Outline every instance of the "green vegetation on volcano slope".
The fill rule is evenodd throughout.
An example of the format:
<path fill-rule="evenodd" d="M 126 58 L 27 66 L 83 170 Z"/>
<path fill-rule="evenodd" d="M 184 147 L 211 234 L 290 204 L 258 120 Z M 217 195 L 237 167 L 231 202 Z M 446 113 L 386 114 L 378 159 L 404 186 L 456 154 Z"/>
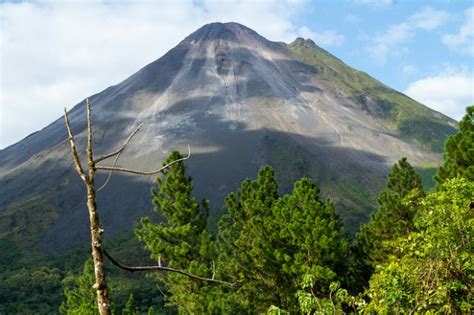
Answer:
<path fill-rule="evenodd" d="M 456 132 L 457 123 L 453 120 L 428 108 L 405 95 L 390 88 L 363 72 L 355 70 L 309 40 L 298 39 L 287 46 L 296 59 L 315 68 L 315 75 L 332 85 L 335 93 L 341 93 L 348 97 L 371 115 L 378 118 L 387 127 L 395 131 L 403 138 L 423 147 L 428 148 L 436 152 L 443 152 L 445 138 Z"/>
<path fill-rule="evenodd" d="M 352 173 L 348 173 L 340 174 L 337 178 L 331 175 L 326 168 L 315 160 L 314 156 L 303 147 L 288 141 L 276 141 L 269 139 L 266 143 L 269 154 L 268 163 L 278 171 L 275 175 L 278 185 L 280 193 L 290 193 L 295 182 L 304 176 L 309 177 L 321 186 L 321 193 L 324 198 L 330 198 L 335 205 L 337 213 L 343 221 L 345 229 L 353 236 L 357 231 L 361 222 L 367 222 L 369 215 L 375 209 L 374 205 L 377 196 L 375 192 L 379 190 L 383 187 L 383 179 L 374 174 L 370 183 L 370 187 L 367 185 L 360 185 L 360 178 L 358 174 Z M 364 175 L 369 176 L 368 172 Z"/>
<path fill-rule="evenodd" d="M 14 240 L 20 248 L 28 248 L 28 251 L 37 246 L 42 234 L 46 231 L 59 216 L 59 211 L 48 198 L 48 193 L 26 198 L 18 202 L 12 204 L 0 211 L 0 240 Z M 42 213 L 41 217 L 38 213 Z"/>

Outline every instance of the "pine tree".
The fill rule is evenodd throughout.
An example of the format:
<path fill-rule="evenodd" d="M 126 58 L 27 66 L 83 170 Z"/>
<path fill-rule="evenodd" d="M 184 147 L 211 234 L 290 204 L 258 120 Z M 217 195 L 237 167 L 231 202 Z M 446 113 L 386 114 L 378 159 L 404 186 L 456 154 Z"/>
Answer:
<path fill-rule="evenodd" d="M 331 283 L 344 280 L 348 250 L 348 243 L 343 232 L 342 223 L 335 214 L 333 205 L 329 201 L 322 202 L 319 195 L 320 191 L 314 182 L 307 178 L 302 178 L 295 183 L 291 194 L 283 196 L 273 205 L 272 210 L 275 219 L 274 224 L 270 221 L 268 227 L 268 232 L 274 231 L 273 237 L 278 240 L 277 246 L 274 250 L 274 257 L 281 267 L 287 281 L 284 285 L 289 289 L 286 293 L 287 305 L 280 305 L 293 314 L 300 306 L 296 299 L 297 295 L 289 293 L 298 291 L 300 295 L 304 292 L 314 297 L 321 298 L 329 296 Z"/>
<path fill-rule="evenodd" d="M 154 209 L 162 219 L 161 223 L 154 223 L 148 218 L 142 218 L 140 227 L 135 232 L 139 239 L 145 242 L 145 246 L 151 253 L 151 257 L 160 263 L 175 268 L 185 270 L 195 275 L 208 276 L 212 273 L 212 262 L 211 251 L 213 242 L 211 235 L 207 230 L 208 206 L 207 200 L 198 203 L 192 195 L 193 188 L 191 178 L 186 176 L 184 163 L 182 161 L 172 165 L 162 173 L 162 177 L 157 179 L 157 188 L 152 190 Z M 179 309 L 191 313 L 200 313 L 204 311 L 201 306 L 207 304 L 201 299 L 206 300 L 206 295 L 196 293 L 201 289 L 206 287 L 206 283 L 190 279 L 183 275 L 171 273 L 167 274 L 157 273 L 153 275 L 164 283 L 171 294 L 167 305 L 177 305 Z M 162 163 L 165 164 L 180 159 L 181 155 L 175 151 Z"/>
<path fill-rule="evenodd" d="M 279 290 L 275 290 L 279 281 L 279 266 L 272 258 L 272 245 L 264 228 L 264 223 L 273 220 L 271 208 L 278 198 L 277 186 L 273 169 L 267 166 L 260 170 L 256 180 L 245 179 L 236 193 L 230 193 L 225 200 L 225 209 L 227 213 L 219 222 L 218 240 L 220 275 L 227 277 L 228 281 L 235 283 L 239 283 L 239 287 L 236 291 L 226 292 L 221 295 L 221 312 L 225 312 L 225 306 L 237 313 L 263 312 L 272 304 L 280 300 L 284 295 L 282 286 Z"/>
<path fill-rule="evenodd" d="M 451 178 L 462 177 L 474 182 L 474 105 L 473 105 L 466 108 L 466 114 L 459 124 L 459 132 L 449 137 L 445 144 L 444 165 L 439 168 L 435 178 L 436 181 L 440 184 Z"/>
<path fill-rule="evenodd" d="M 360 231 L 357 235 L 357 242 L 363 252 L 366 256 L 369 269 L 374 268 L 376 265 L 387 261 L 389 255 L 393 253 L 389 242 L 414 230 L 413 221 L 416 211 L 416 203 L 424 194 L 420 176 L 408 162 L 406 158 L 402 158 L 398 163 L 394 165 L 388 176 L 386 188 L 379 196 L 378 201 L 378 209 L 372 214 L 369 222 L 361 226 Z M 404 203 L 404 198 L 410 198 L 411 203 Z"/>
<path fill-rule="evenodd" d="M 245 180 L 238 191 L 229 195 L 225 202 L 228 213 L 220 222 L 218 238 L 220 255 L 219 262 L 222 274 L 230 277 L 230 281 L 238 284 L 237 289 L 222 296 L 227 305 L 232 305 L 232 311 L 239 313 L 264 313 L 273 305 L 292 312 L 300 310 L 296 292 L 303 289 L 302 282 L 309 274 L 312 278 L 311 285 L 307 288 L 310 293 L 322 296 L 328 292 L 331 281 L 338 280 L 344 268 L 343 263 L 347 249 L 347 243 L 344 239 L 340 222 L 334 214 L 332 204 L 319 201 L 319 190 L 310 179 L 302 179 L 295 184 L 292 194 L 279 197 L 274 172 L 270 167 L 266 166 L 261 169 L 256 180 Z"/>
<path fill-rule="evenodd" d="M 84 266 L 82 275 L 75 277 L 74 282 L 74 286 L 71 288 L 65 288 L 64 293 L 67 300 L 60 305 L 60 312 L 63 314 L 97 314 L 98 312 L 96 292 L 93 286 L 95 282 L 94 267 L 92 260 L 87 260 Z"/>
<path fill-rule="evenodd" d="M 208 203 L 205 199 L 199 204 L 192 195 L 193 188 L 191 178 L 185 175 L 185 167 L 183 162 L 178 162 L 162 172 L 163 177 L 157 179 L 157 188 L 152 190 L 154 209 L 164 220 L 157 224 L 153 223 L 146 217 L 141 220 L 142 227 L 136 230 L 137 237 L 146 243 L 146 247 L 152 252 L 152 258 L 163 261 L 176 268 L 186 268 L 189 261 L 198 255 L 200 239 L 201 234 L 206 230 L 206 226 L 208 215 Z M 170 162 L 182 158 L 178 151 L 174 151 L 163 163 L 164 165 Z"/>

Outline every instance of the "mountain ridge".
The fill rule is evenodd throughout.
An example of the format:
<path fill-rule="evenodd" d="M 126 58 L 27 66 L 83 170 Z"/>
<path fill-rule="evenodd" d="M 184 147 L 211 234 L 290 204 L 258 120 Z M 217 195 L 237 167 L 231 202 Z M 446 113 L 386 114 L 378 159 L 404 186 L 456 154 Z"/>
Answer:
<path fill-rule="evenodd" d="M 366 73 L 355 69 L 347 65 L 341 60 L 316 45 L 312 40 L 306 41 L 301 38 L 296 40 L 288 45 L 297 58 L 311 64 L 329 63 L 330 70 L 338 69 L 342 69 L 343 75 L 331 77 L 337 79 L 335 83 L 340 89 L 344 93 L 354 100 L 359 101 L 365 106 L 362 108 L 371 114 L 381 115 L 385 123 L 388 123 L 387 127 L 396 128 L 406 140 L 414 141 L 419 145 L 426 141 L 434 151 L 443 152 L 444 142 L 440 141 L 432 143 L 433 139 L 440 138 L 444 138 L 452 134 L 453 130 L 457 126 L 457 122 L 441 113 L 429 108 L 406 95 L 393 89 L 381 82 L 371 77 Z M 404 116 L 411 116 L 406 114 L 407 110 L 402 101 L 409 103 L 411 113 L 415 112 L 417 115 L 420 111 L 425 115 L 431 115 L 433 125 L 430 131 L 434 134 L 429 136 L 417 137 L 414 130 L 410 130 Z M 391 117 L 397 114 L 402 115 L 399 124 L 389 121 L 388 113 L 391 109 L 399 111 Z M 452 128 L 448 130 L 437 124 L 439 120 Z M 350 77 L 352 85 L 358 83 L 355 87 L 343 81 L 345 77 Z M 400 108 L 391 108 L 391 105 L 397 106 Z M 387 94 L 392 94 L 391 100 Z M 382 111 L 374 112 L 377 109 Z M 374 91 L 375 86 L 378 90 Z"/>

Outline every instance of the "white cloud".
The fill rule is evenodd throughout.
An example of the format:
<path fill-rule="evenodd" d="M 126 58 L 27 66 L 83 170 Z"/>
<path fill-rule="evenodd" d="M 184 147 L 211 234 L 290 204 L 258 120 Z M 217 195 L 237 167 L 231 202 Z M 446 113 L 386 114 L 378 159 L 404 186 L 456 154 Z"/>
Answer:
<path fill-rule="evenodd" d="M 61 115 L 63 106 L 71 107 L 87 96 L 98 92 L 111 85 L 118 83 L 145 65 L 160 57 L 186 36 L 204 24 L 217 21 L 235 21 L 250 27 L 271 40 L 291 41 L 298 35 L 292 19 L 307 4 L 303 1 L 281 1 L 277 0 L 259 1 L 215 1 L 207 0 L 197 3 L 191 0 L 159 2 L 151 1 L 129 2 L 103 0 L 63 2 L 49 0 L 44 2 L 0 3 L 0 42 L 1 64 L 0 89 L 0 148 L 13 143 L 48 124 Z"/>
<path fill-rule="evenodd" d="M 308 27 L 304 26 L 298 29 L 298 33 L 300 37 L 312 39 L 318 45 L 324 47 L 333 46 L 337 46 L 341 45 L 344 41 L 344 35 L 340 34 L 334 30 L 326 30 L 319 32 L 315 32 L 311 31 Z"/>
<path fill-rule="evenodd" d="M 427 77 L 416 81 L 410 84 L 405 91 L 405 94 L 422 103 L 455 119 L 458 120 L 464 116 L 466 107 L 474 104 L 474 75 L 467 70 L 451 69 L 448 69 L 436 75 Z"/>
<path fill-rule="evenodd" d="M 430 7 L 425 7 L 425 8 L 409 17 L 406 21 L 396 24 L 390 25 L 386 31 L 378 34 L 372 39 L 368 48 L 370 54 L 377 63 L 384 64 L 389 55 L 403 52 L 403 44 L 408 41 L 416 35 L 416 31 L 421 30 L 430 31 L 436 29 L 448 20 L 449 14 L 444 11 L 434 9 Z"/>
<path fill-rule="evenodd" d="M 464 23 L 456 34 L 447 34 L 443 36 L 442 41 L 445 45 L 450 46 L 450 48 L 458 51 L 462 53 L 466 53 L 474 56 L 474 6 L 466 10 L 465 15 L 466 15 L 466 19 Z"/>

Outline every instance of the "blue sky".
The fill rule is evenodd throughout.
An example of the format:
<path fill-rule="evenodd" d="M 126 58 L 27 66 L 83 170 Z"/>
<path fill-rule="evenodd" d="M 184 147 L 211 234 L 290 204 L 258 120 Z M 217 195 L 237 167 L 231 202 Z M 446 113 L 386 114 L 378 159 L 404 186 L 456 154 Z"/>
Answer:
<path fill-rule="evenodd" d="M 330 29 L 344 37 L 340 44 L 325 45 L 329 51 L 350 65 L 368 73 L 394 88 L 403 91 L 414 81 L 430 76 L 436 75 L 448 69 L 467 69 L 471 74 L 474 69 L 474 52 L 471 47 L 474 43 L 474 36 L 470 36 L 471 53 L 464 52 L 461 48 L 443 43 L 443 37 L 447 34 L 457 34 L 460 28 L 466 21 L 465 12 L 474 5 L 474 1 L 388 1 L 377 4 L 378 1 L 315 1 L 300 15 L 298 24 L 306 26 L 315 33 Z M 398 26 L 400 34 L 409 28 L 408 34 L 402 36 L 398 42 L 387 43 L 388 53 L 376 53 L 377 46 L 374 42 L 377 37 L 389 37 L 390 27 L 396 32 Z M 434 20 L 429 27 L 401 26 L 410 23 L 410 18 L 423 13 Z M 391 36 L 396 37 L 396 33 Z"/>
<path fill-rule="evenodd" d="M 461 118 L 466 106 L 474 103 L 474 1 L 447 1 L 347 0 L 341 1 L 269 0 L 216 0 L 132 1 L 92 0 L 72 1 L 68 0 L 0 1 L 0 51 L 1 55 L 0 88 L 0 149 L 9 145 L 44 127 L 60 116 L 64 106 L 71 107 L 86 97 L 120 82 L 145 65 L 159 58 L 186 36 L 204 24 L 219 21 L 223 22 L 234 21 L 252 28 L 270 40 L 290 42 L 299 36 L 313 39 L 316 43 L 355 68 L 366 72 L 388 85 L 439 111 L 457 119 Z"/>

